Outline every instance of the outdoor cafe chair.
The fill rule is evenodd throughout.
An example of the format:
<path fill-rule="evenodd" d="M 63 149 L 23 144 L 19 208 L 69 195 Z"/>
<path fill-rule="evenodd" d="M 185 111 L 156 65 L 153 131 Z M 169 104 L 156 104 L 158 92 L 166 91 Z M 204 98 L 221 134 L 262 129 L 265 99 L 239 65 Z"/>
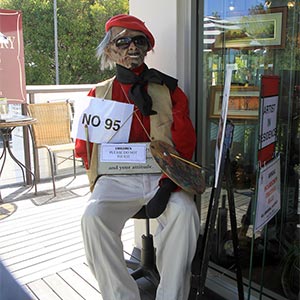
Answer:
<path fill-rule="evenodd" d="M 34 170 L 36 178 L 39 178 L 39 168 L 38 149 L 44 148 L 47 150 L 49 158 L 53 187 L 54 196 L 56 196 L 55 179 L 55 174 L 57 173 L 56 156 L 57 152 L 72 151 L 72 155 L 64 159 L 62 162 L 72 157 L 73 163 L 74 177 L 76 177 L 76 163 L 74 150 L 75 148 L 75 144 L 72 140 L 71 135 L 71 125 L 72 115 L 70 103 L 66 101 L 62 102 L 53 102 L 30 104 L 27 105 L 28 114 L 38 121 L 32 125 L 33 141 L 34 165 Z"/>

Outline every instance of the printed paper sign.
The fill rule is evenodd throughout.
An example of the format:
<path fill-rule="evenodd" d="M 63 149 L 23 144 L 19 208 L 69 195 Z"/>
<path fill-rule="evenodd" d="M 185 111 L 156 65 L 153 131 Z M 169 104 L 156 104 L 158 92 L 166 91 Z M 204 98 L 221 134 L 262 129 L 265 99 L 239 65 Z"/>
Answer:
<path fill-rule="evenodd" d="M 265 147 L 276 141 L 277 131 L 277 120 L 278 100 L 278 96 L 272 96 L 274 97 L 270 97 L 264 98 L 262 99 L 261 112 L 260 116 L 261 116 L 260 122 L 261 126 L 260 145 L 260 149 Z"/>
<path fill-rule="evenodd" d="M 75 101 L 75 114 L 72 129 L 72 137 L 84 140 L 88 140 L 93 143 L 124 142 L 128 142 L 132 119 L 133 110 L 134 106 L 131 104 L 122 103 L 115 101 L 102 99 L 87 96 Z"/>
<path fill-rule="evenodd" d="M 268 223 L 270 219 L 272 219 L 280 209 L 280 156 L 272 161 L 265 167 L 261 168 L 259 177 L 258 186 L 255 226 L 254 230 L 255 232 L 262 229 L 264 225 Z"/>
<path fill-rule="evenodd" d="M 142 163 L 146 163 L 146 144 L 138 144 L 128 143 L 126 144 L 102 144 L 101 147 L 100 162 L 123 162 Z"/>
<path fill-rule="evenodd" d="M 227 119 L 228 109 L 228 105 L 232 75 L 233 70 L 236 69 L 236 65 L 232 64 L 227 64 L 226 67 L 226 73 L 224 89 L 222 101 L 222 106 L 221 115 L 219 121 L 219 125 L 217 137 L 216 141 L 215 156 L 215 180 L 214 187 L 217 187 L 220 173 L 220 168 L 223 151 L 223 146 L 225 135 L 225 131 Z"/>
<path fill-rule="evenodd" d="M 98 145 L 98 174 L 102 175 L 113 174 L 117 175 L 128 174 L 161 174 L 161 170 L 156 162 L 153 157 L 150 150 L 150 143 L 132 143 L 126 144 L 120 143 L 122 144 L 105 144 L 107 145 L 101 144 Z M 106 148 L 102 151 L 103 146 Z M 124 162 L 127 160 L 129 162 Z M 110 149 L 110 145 L 112 146 Z"/>

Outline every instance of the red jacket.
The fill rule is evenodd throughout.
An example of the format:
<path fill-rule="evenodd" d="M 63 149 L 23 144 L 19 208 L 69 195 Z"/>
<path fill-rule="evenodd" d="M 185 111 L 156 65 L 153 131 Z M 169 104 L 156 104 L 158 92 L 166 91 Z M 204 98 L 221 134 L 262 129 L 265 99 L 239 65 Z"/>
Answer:
<path fill-rule="evenodd" d="M 191 159 L 196 145 L 196 134 L 189 116 L 188 99 L 182 90 L 178 86 L 174 91 L 170 93 L 173 105 L 172 112 L 173 110 L 173 123 L 171 128 L 172 138 L 176 151 L 184 158 Z M 149 142 L 149 139 L 134 113 L 130 133 L 129 142 Z M 122 84 L 123 91 L 121 88 L 121 83 L 115 79 L 113 83 L 112 92 L 112 99 L 120 102 L 129 103 L 123 92 L 124 89 L 127 94 L 131 86 L 130 84 Z M 75 144 L 75 151 L 76 157 L 79 157 L 83 159 L 86 168 L 88 168 L 87 159 L 87 152 L 86 142 L 83 140 L 76 139 Z M 142 115 L 138 109 L 137 114 L 142 122 L 149 135 L 150 129 L 150 117 Z M 95 87 L 88 92 L 88 96 L 95 97 Z M 90 146 L 90 150 L 92 150 L 92 143 Z"/>

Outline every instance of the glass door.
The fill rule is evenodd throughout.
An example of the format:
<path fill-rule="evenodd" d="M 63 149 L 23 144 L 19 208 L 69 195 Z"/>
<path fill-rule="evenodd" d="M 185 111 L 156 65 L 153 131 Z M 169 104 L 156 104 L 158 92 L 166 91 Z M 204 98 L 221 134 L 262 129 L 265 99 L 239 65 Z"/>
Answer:
<path fill-rule="evenodd" d="M 250 284 L 249 293 L 268 294 L 277 295 L 278 299 L 298 299 L 299 287 L 299 230 L 299 215 L 300 211 L 299 188 L 300 166 L 299 168 L 300 130 L 299 114 L 300 106 L 300 1 L 294 1 L 222 0 L 205 0 L 201 25 L 197 34 L 203 38 L 198 54 L 200 58 L 198 73 L 203 87 L 198 96 L 197 105 L 202 107 L 200 118 L 205 119 L 205 133 L 202 137 L 201 148 L 196 151 L 203 158 L 202 165 L 214 169 L 214 155 L 225 77 L 226 64 L 235 64 L 236 68 L 232 77 L 228 113 L 228 117 L 234 124 L 233 142 L 230 151 L 231 168 L 240 246 L 241 263 L 244 278 Z M 253 234 L 253 220 L 255 216 L 255 194 L 257 173 L 258 115 L 261 75 L 280 75 L 280 89 L 276 151 L 281 158 L 281 209 L 262 231 Z M 226 219 L 219 230 L 217 225 L 211 255 L 211 262 L 224 272 L 235 271 L 229 217 L 225 191 L 220 202 L 220 211 L 225 212 Z M 201 221 L 205 224 L 210 190 L 209 187 L 201 199 Z M 213 173 L 206 176 L 208 187 L 213 185 Z M 204 128 L 198 128 L 200 133 Z"/>

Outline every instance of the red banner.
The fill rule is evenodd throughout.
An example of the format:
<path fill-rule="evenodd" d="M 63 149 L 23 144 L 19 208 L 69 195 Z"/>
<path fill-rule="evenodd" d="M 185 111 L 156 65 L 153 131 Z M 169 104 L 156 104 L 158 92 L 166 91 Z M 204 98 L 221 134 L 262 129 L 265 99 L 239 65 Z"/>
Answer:
<path fill-rule="evenodd" d="M 9 103 L 19 103 L 26 102 L 26 86 L 25 79 L 24 54 L 22 24 L 22 16 L 20 11 L 0 9 L 0 98 L 6 98 Z"/>

